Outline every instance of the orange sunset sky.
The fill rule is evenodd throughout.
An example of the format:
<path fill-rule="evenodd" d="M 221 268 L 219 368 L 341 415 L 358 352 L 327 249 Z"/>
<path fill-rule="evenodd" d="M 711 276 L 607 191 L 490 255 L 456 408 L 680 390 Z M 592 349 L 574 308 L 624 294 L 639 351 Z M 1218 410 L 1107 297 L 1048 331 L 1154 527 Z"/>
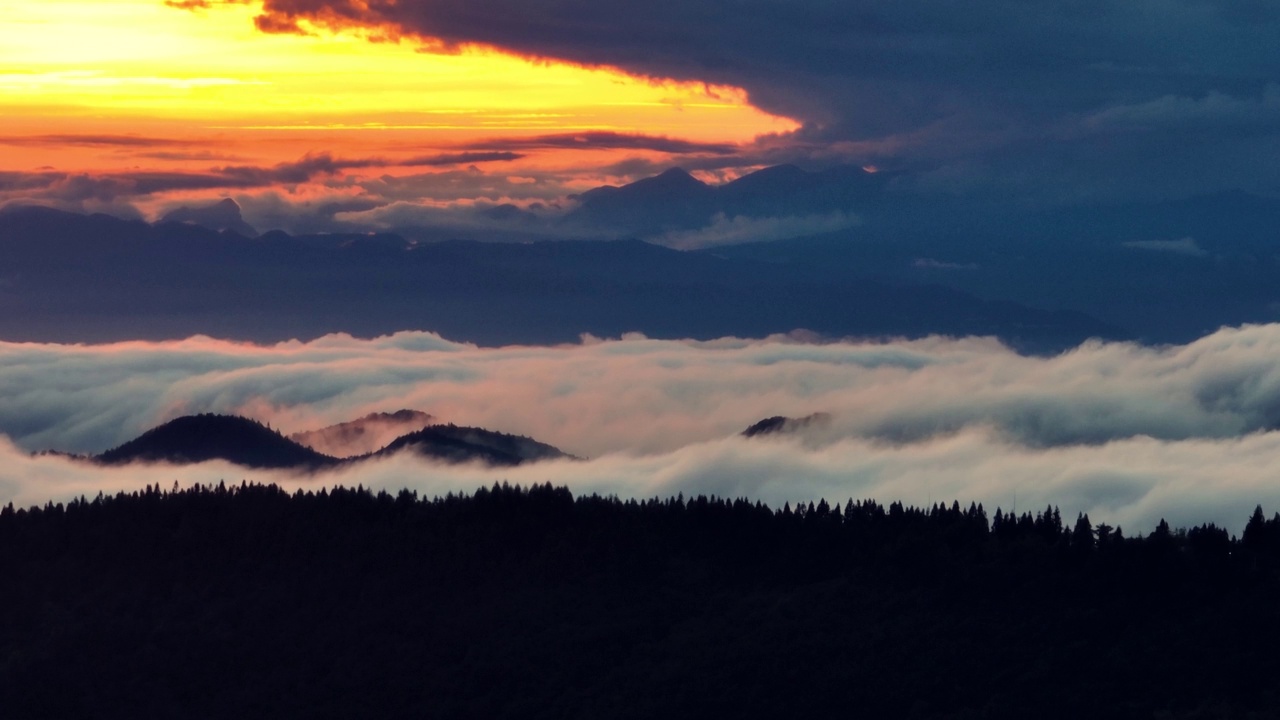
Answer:
<path fill-rule="evenodd" d="M 468 155 L 451 164 L 448 156 L 491 138 L 514 139 L 556 134 L 625 133 L 723 145 L 746 143 L 760 135 L 795 130 L 797 123 L 753 109 L 741 89 L 628 77 L 612 71 L 521 59 L 478 47 L 450 55 L 427 52 L 411 42 L 374 42 L 356 33 L 264 34 L 253 26 L 259 4 L 220 4 L 186 11 L 157 0 L 46 0 L 36 3 L 3 0 L 0 11 L 0 172 L 130 176 L 140 173 L 199 173 L 234 167 L 269 167 L 320 154 L 351 162 L 339 172 L 348 176 L 423 174 L 483 162 L 484 156 Z M 576 175 L 566 186 L 583 188 L 630 179 L 591 169 L 639 156 L 660 164 L 664 153 L 644 148 L 601 148 L 586 142 L 584 149 L 529 148 L 484 163 L 486 172 L 520 173 L 532 169 Z M 187 197 L 226 195 L 205 189 L 142 193 L 133 203 L 145 212 Z M 397 163 L 427 156 L 431 162 Z"/>

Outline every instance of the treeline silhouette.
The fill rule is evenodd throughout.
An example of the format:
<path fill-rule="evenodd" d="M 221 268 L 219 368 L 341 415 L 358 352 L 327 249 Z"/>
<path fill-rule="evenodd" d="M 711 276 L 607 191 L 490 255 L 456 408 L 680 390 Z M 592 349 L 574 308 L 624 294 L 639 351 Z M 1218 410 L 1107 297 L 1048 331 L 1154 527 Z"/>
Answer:
<path fill-rule="evenodd" d="M 1143 537 L 1079 517 L 1066 523 L 1055 508 L 1017 515 L 956 503 L 917 508 L 866 500 L 770 508 L 756 501 L 705 497 L 632 500 L 586 495 L 551 486 L 481 488 L 473 494 L 431 498 L 344 488 L 307 492 L 245 483 L 144 491 L 0 512 L 0 713 L 7 717 L 198 717 L 665 718 L 705 717 L 1026 718 L 1271 718 L 1280 708 L 1275 672 L 1280 626 L 1280 513 L 1268 519 L 1259 507 L 1239 539 L 1213 524 L 1175 531 L 1164 522 Z"/>

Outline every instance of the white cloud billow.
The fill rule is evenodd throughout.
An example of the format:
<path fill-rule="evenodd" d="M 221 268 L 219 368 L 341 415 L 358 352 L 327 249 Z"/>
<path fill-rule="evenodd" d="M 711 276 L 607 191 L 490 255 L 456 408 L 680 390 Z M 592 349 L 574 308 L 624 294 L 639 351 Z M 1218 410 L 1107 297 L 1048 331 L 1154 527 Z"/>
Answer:
<path fill-rule="evenodd" d="M 0 500 L 29 503 L 145 484 L 248 479 L 314 486 L 338 483 L 444 492 L 500 481 L 566 483 L 576 490 L 636 495 L 710 493 L 783 501 L 864 497 L 921 503 L 954 498 L 1023 509 L 1053 504 L 1141 531 L 1163 516 L 1176 523 L 1214 521 L 1237 527 L 1257 502 L 1280 509 L 1280 488 L 1271 473 L 1280 456 L 1280 370 L 1280 324 L 1225 329 L 1186 346 L 1153 348 L 1123 343 L 1091 343 L 1053 358 L 1021 356 L 992 340 L 929 338 L 915 341 L 804 343 L 790 337 L 702 342 L 628 338 L 558 347 L 477 348 L 424 333 L 402 333 L 372 340 L 335 336 L 263 347 L 194 337 L 180 342 L 74 346 L 0 343 L 0 432 L 12 439 L 0 445 Z M 226 466 L 103 469 L 54 458 L 30 458 L 29 450 L 102 451 L 172 417 L 195 412 L 238 412 L 266 421 L 287 433 L 402 407 L 424 410 L 443 420 L 534 437 L 591 460 L 495 470 L 398 458 L 310 478 Z M 799 438 L 745 440 L 735 436 L 743 427 L 771 415 L 803 416 L 816 411 L 832 413 L 833 422 Z"/>

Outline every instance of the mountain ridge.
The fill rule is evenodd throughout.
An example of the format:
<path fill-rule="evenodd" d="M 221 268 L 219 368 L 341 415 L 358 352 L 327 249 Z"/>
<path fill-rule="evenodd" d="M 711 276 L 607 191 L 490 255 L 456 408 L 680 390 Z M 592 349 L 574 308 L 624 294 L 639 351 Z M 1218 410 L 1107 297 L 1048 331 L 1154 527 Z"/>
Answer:
<path fill-rule="evenodd" d="M 514 244 L 461 241 L 413 244 L 396 235 L 291 235 L 273 230 L 254 239 L 186 224 L 160 224 L 29 208 L 0 212 L 0 245 L 6 261 L 0 272 L 0 336 L 13 341 L 90 342 L 173 339 L 201 335 L 271 343 L 341 332 L 368 338 L 404 330 L 429 330 L 451 339 L 488 346 L 574 342 L 584 333 L 607 338 L 638 331 L 655 338 L 759 337 L 805 329 L 826 337 L 918 337 L 928 335 L 993 335 L 1030 352 L 1057 352 L 1094 337 L 1129 338 L 1129 331 L 1082 313 L 990 300 L 948 287 L 894 284 L 865 276 L 821 276 L 780 263 L 674 250 L 640 242 L 556 241 Z"/>
<path fill-rule="evenodd" d="M 575 459 L 556 447 L 528 438 L 475 427 L 436 424 L 402 434 L 374 451 L 339 458 L 319 452 L 257 421 L 242 416 L 203 413 L 174 419 L 147 430 L 137 437 L 102 453 L 84 459 L 103 465 L 123 465 L 136 462 L 153 463 L 161 462 L 179 465 L 221 460 L 252 469 L 282 469 L 314 472 L 392 456 L 402 452 L 412 452 L 423 457 L 452 463 L 479 462 L 494 466 L 512 466 L 549 459 Z M 398 416 L 404 424 L 435 418 L 419 411 L 403 410 L 396 413 L 370 414 L 358 420 L 329 427 L 350 427 L 365 419 Z M 64 454 L 51 451 L 45 454 L 60 456 Z"/>

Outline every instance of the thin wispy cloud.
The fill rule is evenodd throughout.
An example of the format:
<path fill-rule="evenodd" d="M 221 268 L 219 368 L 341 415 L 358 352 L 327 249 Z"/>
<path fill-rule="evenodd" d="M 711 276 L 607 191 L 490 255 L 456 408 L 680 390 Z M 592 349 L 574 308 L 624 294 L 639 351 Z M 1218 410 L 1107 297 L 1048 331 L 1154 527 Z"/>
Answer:
<path fill-rule="evenodd" d="M 717 143 L 699 142 L 659 136 L 599 131 L 547 134 L 530 137 L 496 138 L 467 144 L 471 148 L 477 150 L 521 150 L 554 149 L 598 150 L 605 149 L 646 150 L 675 154 L 687 154 L 702 153 L 715 156 L 731 155 L 743 149 L 739 146 L 731 143 Z"/>
<path fill-rule="evenodd" d="M 389 168 L 450 168 L 487 163 L 502 163 L 522 159 L 524 154 L 499 150 L 436 153 L 399 158 L 375 157 L 337 157 L 325 152 L 310 154 L 296 160 L 267 166 L 245 165 L 215 166 L 202 171 L 170 170 L 147 170 L 95 173 L 70 173 L 50 170 L 44 171 L 0 173 L 0 204 L 44 203 L 65 209 L 94 211 L 100 208 L 88 203 L 137 202 L 168 193 L 186 193 L 271 190 L 285 186 L 313 183 L 322 188 L 325 179 L 339 177 L 351 171 L 369 171 L 374 177 Z M 92 145 L 108 145 L 128 148 L 166 146 L 168 142 L 126 138 L 85 138 L 76 135 L 75 142 Z M 218 155 L 182 153 L 159 153 L 159 157 L 169 160 L 218 159 Z"/>
<path fill-rule="evenodd" d="M 136 147 L 144 148 L 183 145 L 192 145 L 191 141 L 131 135 L 58 134 L 54 135 L 0 136 L 0 145 L 27 146 L 80 146 L 95 147 L 102 146 L 131 148 Z"/>

